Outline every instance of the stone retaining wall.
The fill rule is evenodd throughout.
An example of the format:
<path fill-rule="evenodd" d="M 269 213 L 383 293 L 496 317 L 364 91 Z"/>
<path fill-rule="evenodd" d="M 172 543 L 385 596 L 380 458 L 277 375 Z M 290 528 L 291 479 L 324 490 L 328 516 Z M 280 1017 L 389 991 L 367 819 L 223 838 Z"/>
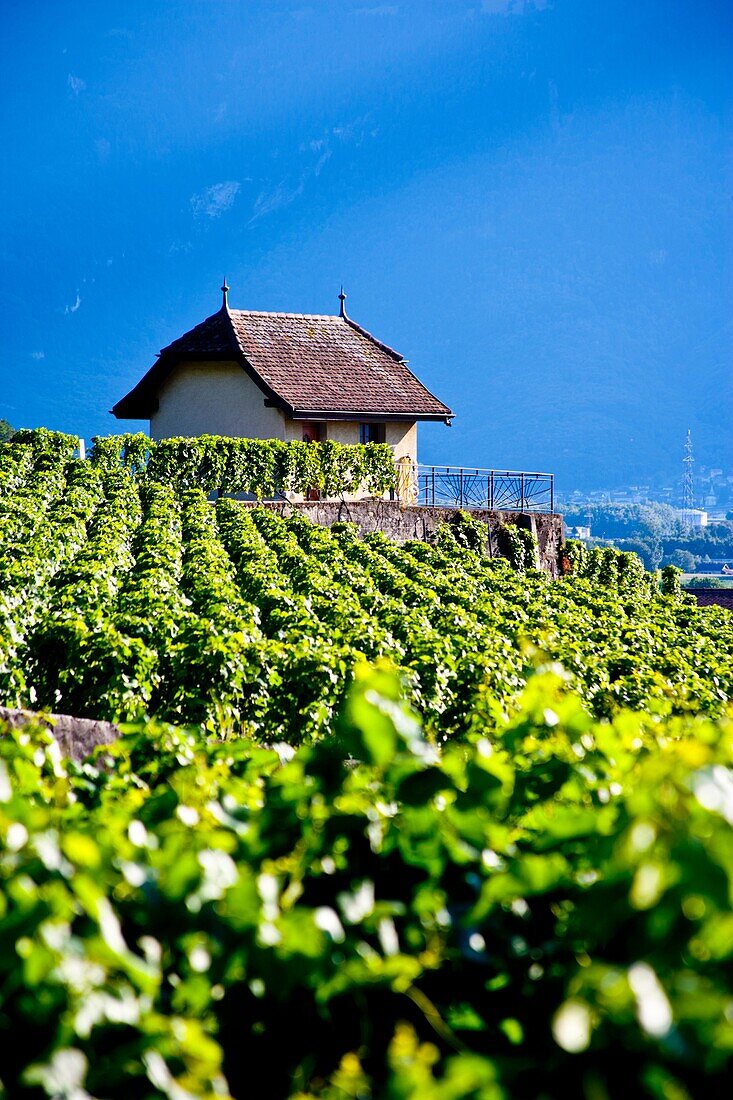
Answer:
<path fill-rule="evenodd" d="M 112 723 L 62 715 L 40 714 L 26 710 L 0 707 L 0 723 L 6 723 L 10 728 L 18 729 L 28 725 L 43 725 L 52 733 L 60 748 L 63 756 L 68 757 L 78 762 L 90 755 L 97 746 L 110 744 L 120 736 L 120 730 Z"/>
<path fill-rule="evenodd" d="M 411 539 L 433 542 L 438 526 L 452 520 L 457 514 L 456 508 L 433 506 L 403 506 L 399 502 L 380 500 L 353 501 L 265 502 L 258 505 L 254 502 L 242 502 L 243 506 L 262 506 L 287 515 L 297 511 L 308 516 L 312 521 L 328 527 L 335 522 L 352 522 L 364 534 L 380 531 L 399 544 Z M 562 516 L 558 514 L 470 509 L 470 516 L 488 524 L 487 552 L 491 557 L 500 556 L 498 537 L 499 528 L 507 524 L 529 529 L 536 535 L 538 546 L 538 566 L 554 577 L 559 576 L 561 555 L 564 541 Z"/>

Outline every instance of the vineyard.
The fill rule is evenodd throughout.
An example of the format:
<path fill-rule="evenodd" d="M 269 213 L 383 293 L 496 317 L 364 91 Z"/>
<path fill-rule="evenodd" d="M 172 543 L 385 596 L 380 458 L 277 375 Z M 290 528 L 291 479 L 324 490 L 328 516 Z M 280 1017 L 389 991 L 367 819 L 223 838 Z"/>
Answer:
<path fill-rule="evenodd" d="M 668 571 L 662 585 L 632 555 L 570 548 L 570 573 L 557 582 L 537 570 L 525 535 L 508 531 L 506 560 L 486 557 L 482 528 L 465 515 L 441 531 L 436 542 L 396 544 L 341 523 L 328 528 L 225 497 L 209 500 L 213 488 L 264 496 L 274 483 L 389 486 L 385 455 L 253 449 L 173 445 L 147 455 L 138 439 L 99 442 L 89 462 L 73 457 L 74 439 L 36 431 L 0 449 L 0 704 L 133 723 L 119 742 L 82 766 L 65 762 L 44 730 L 7 731 L 0 741 L 0 1038 L 0 1096 L 126 1097 L 472 1098 L 641 1096 L 671 1098 L 724 1095 L 733 1053 L 733 993 L 724 979 L 733 949 L 732 783 L 733 617 L 723 609 L 696 607 Z"/>
<path fill-rule="evenodd" d="M 676 713 L 688 710 L 719 714 L 733 691 L 733 625 L 725 611 L 701 610 L 678 594 L 660 595 L 655 576 L 643 572 L 635 556 L 606 552 L 577 558 L 576 574 L 558 584 L 526 565 L 531 556 L 518 538 L 513 562 L 483 556 L 481 537 L 468 518 L 443 533 L 436 546 L 414 541 L 399 547 L 377 533 L 362 539 L 346 524 L 323 528 L 296 514 L 288 518 L 225 498 L 211 504 L 200 488 L 183 488 L 105 461 L 84 462 L 68 457 L 72 440 L 32 435 L 30 443 L 6 446 L 0 475 L 4 484 L 0 536 L 0 696 L 6 704 L 97 718 L 136 720 L 150 715 L 170 722 L 203 724 L 220 735 L 238 731 L 263 740 L 310 741 L 328 731 L 357 661 L 388 657 L 401 669 L 410 702 L 423 714 L 429 731 L 441 740 L 463 733 L 475 706 L 511 708 L 533 664 L 559 660 L 592 713 L 605 718 L 621 706 Z"/>

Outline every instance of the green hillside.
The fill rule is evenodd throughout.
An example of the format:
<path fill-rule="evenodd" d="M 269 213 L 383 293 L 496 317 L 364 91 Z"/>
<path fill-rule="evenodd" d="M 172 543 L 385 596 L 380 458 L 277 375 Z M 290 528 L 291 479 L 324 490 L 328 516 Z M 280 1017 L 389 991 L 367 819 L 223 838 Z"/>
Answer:
<path fill-rule="evenodd" d="M 120 1098 L 232 1097 L 423 1100 L 513 1100 L 514 1096 L 603 1100 L 623 1094 L 667 1100 L 724 1095 L 733 1063 L 731 792 L 733 788 L 733 617 L 723 609 L 699 609 L 668 573 L 663 589 L 632 555 L 572 548 L 573 572 L 556 582 L 532 568 L 526 544 L 509 532 L 512 562 L 485 557 L 481 528 L 465 517 L 442 531 L 437 544 L 395 544 L 341 524 L 329 529 L 178 484 L 135 459 L 123 465 L 113 444 L 80 462 L 65 437 L 29 433 L 0 449 L 0 704 L 132 722 L 119 742 L 79 766 L 63 760 L 44 729 L 3 730 L 0 743 L 0 1097 Z"/>

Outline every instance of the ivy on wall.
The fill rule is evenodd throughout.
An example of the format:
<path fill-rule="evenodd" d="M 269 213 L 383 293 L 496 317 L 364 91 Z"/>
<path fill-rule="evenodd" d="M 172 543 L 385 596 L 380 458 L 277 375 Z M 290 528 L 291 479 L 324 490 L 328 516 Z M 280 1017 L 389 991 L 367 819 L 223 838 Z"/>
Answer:
<path fill-rule="evenodd" d="M 500 548 L 502 553 L 510 562 L 515 570 L 522 573 L 529 569 L 537 569 L 538 559 L 538 549 L 536 536 L 528 529 L 519 527 L 514 524 L 505 524 L 500 529 L 499 534 Z"/>
<path fill-rule="evenodd" d="M 246 493 L 263 500 L 288 491 L 304 495 L 315 488 L 326 498 L 365 491 L 377 497 L 396 488 L 396 473 L 391 448 L 385 444 L 348 445 L 329 441 L 320 443 L 203 436 L 191 438 L 170 438 L 155 442 L 139 433 L 94 438 L 90 457 L 93 463 L 109 470 L 118 467 L 128 468 L 134 476 L 181 489 L 198 487 L 205 492 Z"/>

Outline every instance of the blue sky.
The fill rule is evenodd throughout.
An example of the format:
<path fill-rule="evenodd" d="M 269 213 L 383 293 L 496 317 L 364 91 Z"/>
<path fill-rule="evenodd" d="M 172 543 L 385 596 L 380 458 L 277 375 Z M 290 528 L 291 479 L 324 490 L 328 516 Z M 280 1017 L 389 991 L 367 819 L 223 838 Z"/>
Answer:
<path fill-rule="evenodd" d="M 421 431 L 422 460 L 556 471 L 563 486 L 589 486 L 675 475 L 687 427 L 692 429 L 699 462 L 733 467 L 732 390 L 733 310 L 730 141 L 733 10 L 728 0 L 462 0 L 382 3 L 365 0 L 269 2 L 26 2 L 5 4 L 0 73 L 5 162 L 0 181 L 0 321 L 5 359 L 0 414 L 16 425 L 45 425 L 89 436 L 124 428 L 106 412 L 150 366 L 158 349 L 219 307 L 222 275 L 227 274 L 234 307 L 336 313 L 339 283 L 345 282 L 351 316 L 404 354 L 420 377 L 458 413 L 453 427 L 427 426 Z"/>

